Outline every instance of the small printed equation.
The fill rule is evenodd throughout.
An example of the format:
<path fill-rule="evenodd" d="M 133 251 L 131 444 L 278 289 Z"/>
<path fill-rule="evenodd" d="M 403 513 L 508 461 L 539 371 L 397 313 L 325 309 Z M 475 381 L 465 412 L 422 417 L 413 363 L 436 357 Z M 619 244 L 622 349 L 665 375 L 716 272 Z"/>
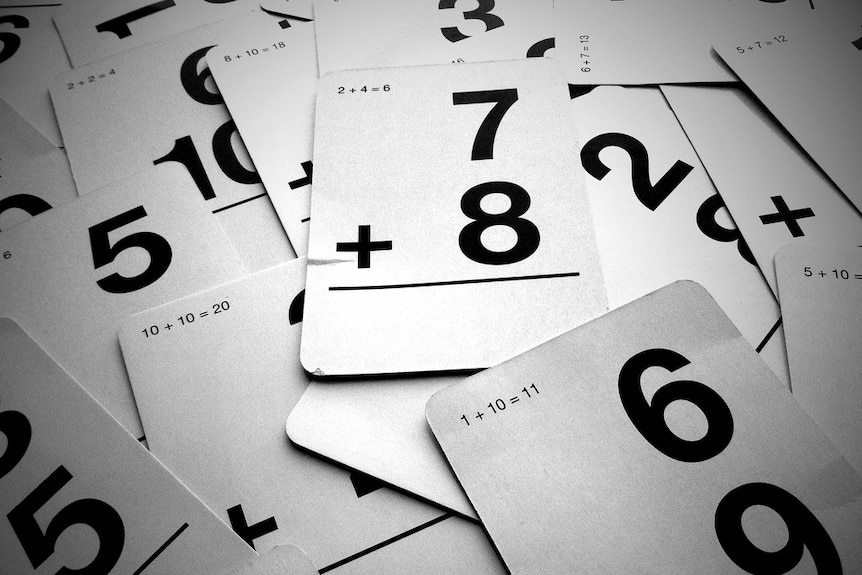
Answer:
<path fill-rule="evenodd" d="M 199 321 L 218 314 L 227 312 L 231 309 L 230 304 L 226 299 L 220 302 L 213 304 L 207 309 L 197 312 L 188 312 L 179 316 L 173 320 L 174 324 L 169 321 L 162 325 L 152 325 L 141 330 L 145 338 L 155 337 L 161 334 L 185 327 Z"/>
<path fill-rule="evenodd" d="M 736 46 L 737 53 L 744 54 L 764 49 L 773 46 L 782 44 L 788 41 L 785 35 L 777 35 L 770 39 L 763 41 L 763 40 L 754 42 L 746 46 Z"/>
<path fill-rule="evenodd" d="M 517 393 L 509 398 L 498 398 L 490 402 L 483 408 L 488 410 L 486 411 L 477 410 L 476 414 L 469 416 L 463 413 L 460 419 L 465 422 L 467 426 L 471 426 L 471 419 L 481 422 L 487 417 L 502 413 L 509 407 L 518 404 L 519 402 L 528 400 L 540 394 L 539 390 L 534 383 L 524 387 Z"/>
<path fill-rule="evenodd" d="M 358 94 L 380 92 L 388 92 L 392 90 L 390 84 L 385 84 L 381 86 L 372 86 L 364 85 L 360 87 L 352 87 L 340 86 L 336 89 L 338 94 Z"/>
<path fill-rule="evenodd" d="M 243 52 L 239 52 L 234 55 L 224 55 L 224 61 L 227 62 L 239 61 L 245 58 L 250 58 L 274 51 L 280 50 L 286 48 L 286 43 L 280 41 L 270 45 L 258 48 L 252 48 Z"/>
<path fill-rule="evenodd" d="M 95 83 L 101 80 L 107 79 L 110 75 L 115 75 L 116 73 L 115 69 L 111 68 L 110 70 L 103 73 L 96 75 L 91 75 L 87 76 L 86 80 L 82 80 L 75 82 L 67 82 L 67 90 L 71 90 L 82 87 L 86 85 Z"/>
<path fill-rule="evenodd" d="M 805 266 L 803 269 L 803 274 L 805 277 L 819 279 L 828 279 L 845 281 L 846 280 L 862 280 L 862 273 L 857 273 L 844 269 L 835 269 L 829 270 L 819 269 L 809 266 Z"/>
<path fill-rule="evenodd" d="M 580 53 L 579 55 L 582 72 L 587 73 L 591 72 L 592 68 L 592 58 L 593 56 L 591 52 L 590 41 L 590 35 L 579 35 Z"/>

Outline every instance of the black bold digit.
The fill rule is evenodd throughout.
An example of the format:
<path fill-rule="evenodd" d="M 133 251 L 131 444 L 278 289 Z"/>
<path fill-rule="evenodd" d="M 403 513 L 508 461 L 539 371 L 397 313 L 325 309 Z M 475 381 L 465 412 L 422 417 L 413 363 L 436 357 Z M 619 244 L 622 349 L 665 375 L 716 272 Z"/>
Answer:
<path fill-rule="evenodd" d="M 52 208 L 45 200 L 35 196 L 27 194 L 17 194 L 0 199 L 0 214 L 11 209 L 20 209 L 33 216 L 37 215 Z"/>
<path fill-rule="evenodd" d="M 860 38 L 852 42 L 852 44 L 857 50 L 862 51 L 862 37 L 860 37 Z M 1 59 L 0 59 L 1 62 L 3 60 Z"/>
<path fill-rule="evenodd" d="M 669 457 L 684 462 L 698 462 L 707 460 L 721 453 L 731 440 L 733 433 L 733 420 L 729 409 L 723 399 L 713 390 L 700 382 L 685 380 L 674 381 L 664 385 L 655 392 L 651 404 L 646 400 L 641 385 L 642 374 L 650 367 L 662 367 L 672 373 L 689 363 L 688 359 L 678 353 L 668 349 L 654 348 L 638 353 L 627 361 L 620 371 L 618 384 L 621 403 L 628 416 L 641 435 L 655 448 Z M 668 427 L 664 417 L 665 409 L 675 400 L 685 400 L 699 408 L 707 419 L 708 429 L 703 438 L 691 441 L 676 436 Z"/>
<path fill-rule="evenodd" d="M 132 11 L 124 15 L 108 20 L 100 24 L 96 25 L 97 32 L 108 32 L 115 33 L 120 40 L 132 35 L 129 24 L 133 22 L 174 6 L 175 2 L 172 0 L 162 0 Z"/>
<path fill-rule="evenodd" d="M 479 263 L 493 265 L 502 265 L 516 263 L 529 257 L 537 250 L 540 240 L 539 229 L 529 220 L 521 218 L 528 210 L 531 202 L 529 194 L 521 187 L 510 182 L 496 181 L 483 183 L 473 187 L 464 194 L 461 201 L 461 211 L 468 217 L 475 220 L 463 228 L 459 236 L 459 244 L 462 252 L 470 259 Z M 481 243 L 481 233 L 495 224 L 509 227 L 517 233 L 517 243 L 507 251 L 499 252 L 489 250 Z M 480 204 L 483 199 L 490 194 L 502 194 L 509 198 L 511 204 L 505 212 L 498 214 L 489 214 L 483 211 Z"/>
<path fill-rule="evenodd" d="M 61 465 L 7 514 L 9 523 L 23 548 L 34 569 L 38 568 L 54 553 L 56 544 L 63 532 L 75 525 L 87 525 L 94 530 L 99 540 L 99 549 L 91 563 L 83 568 L 74 570 L 63 566 L 56 575 L 70 575 L 74 573 L 85 573 L 89 575 L 108 575 L 117 563 L 122 553 L 125 533 L 123 521 L 119 515 L 110 505 L 95 499 L 83 499 L 75 501 L 64 507 L 48 523 L 47 529 L 43 532 L 34 515 L 72 479 L 72 475 Z"/>
<path fill-rule="evenodd" d="M 0 412 L 0 431 L 6 438 L 7 446 L 0 458 L 0 479 L 6 476 L 23 458 L 31 441 L 32 431 L 28 419 L 20 412 L 11 410 Z"/>
<path fill-rule="evenodd" d="M 750 264 L 756 265 L 756 261 L 750 249 L 738 229 L 734 228 L 729 229 L 721 226 L 717 223 L 716 218 L 717 212 L 725 207 L 724 201 L 717 193 L 706 200 L 699 208 L 696 217 L 697 226 L 705 236 L 716 241 L 727 243 L 736 241 L 739 254 Z"/>
<path fill-rule="evenodd" d="M 0 42 L 2 42 L 2 49 L 0 49 L 0 64 L 10 59 L 18 50 L 21 44 L 21 39 L 17 34 L 10 32 L 0 32 Z M 5 16 L 0 16 L 0 24 L 9 23 L 14 29 L 29 28 L 29 20 L 23 16 L 19 15 L 7 15 Z"/>
<path fill-rule="evenodd" d="M 100 288 L 109 293 L 122 294 L 145 288 L 159 279 L 168 269 L 172 260 L 172 250 L 170 244 L 160 235 L 150 232 L 136 232 L 121 239 L 111 246 L 109 236 L 110 232 L 148 216 L 143 206 L 139 206 L 89 228 L 89 233 L 95 270 L 114 261 L 122 251 L 137 246 L 148 252 L 150 259 L 148 267 L 139 275 L 128 278 L 115 273 L 96 281 Z"/>
<path fill-rule="evenodd" d="M 238 131 L 233 120 L 230 120 L 218 128 L 213 137 L 212 146 L 213 152 L 217 163 L 224 174 L 232 180 L 241 184 L 253 184 L 260 183 L 261 180 L 257 172 L 245 168 L 240 162 L 235 151 L 232 141 L 232 136 Z"/>
<path fill-rule="evenodd" d="M 303 289 L 295 296 L 290 305 L 288 317 L 290 325 L 294 325 L 303 322 L 304 308 L 305 290 Z"/>
<path fill-rule="evenodd" d="M 629 155 L 632 164 L 631 175 L 633 189 L 636 197 L 644 206 L 653 211 L 657 209 L 671 193 L 675 190 L 691 171 L 693 167 L 684 162 L 678 160 L 659 180 L 655 185 L 651 185 L 648 152 L 641 142 L 630 136 L 619 133 L 606 133 L 598 136 L 589 141 L 582 149 L 581 154 L 582 165 L 588 173 L 600 181 L 610 172 L 610 168 L 603 163 L 599 157 L 601 151 L 609 147 L 617 147 L 625 151 Z"/>
<path fill-rule="evenodd" d="M 537 57 L 544 57 L 548 50 L 555 48 L 555 38 L 551 37 L 537 42 L 529 48 L 526 54 L 526 58 Z"/>
<path fill-rule="evenodd" d="M 209 46 L 197 50 L 191 54 L 186 58 L 181 66 L 180 75 L 181 82 L 187 94 L 194 100 L 202 104 L 209 105 L 215 105 L 224 104 L 224 101 L 220 93 L 210 91 L 207 86 L 207 80 L 213 77 L 209 67 L 205 65 L 199 73 L 198 68 L 201 62 L 205 57 L 207 53 L 213 46 Z"/>
<path fill-rule="evenodd" d="M 497 16 L 489 12 L 495 8 L 495 0 L 478 0 L 479 5 L 476 9 L 469 11 L 463 13 L 465 20 L 480 20 L 486 25 L 486 32 L 503 26 L 505 22 Z M 440 29 L 446 39 L 454 43 L 470 37 L 465 35 L 456 27 L 448 27 Z M 455 7 L 457 0 L 440 0 L 438 7 L 440 9 L 451 9 Z"/>
<path fill-rule="evenodd" d="M 740 568 L 754 575 L 780 575 L 790 572 L 801 560 L 805 547 L 809 550 L 819 575 L 841 575 L 843 571 L 839 555 L 829 535 L 813 513 L 792 494 L 776 486 L 765 483 L 750 483 L 738 487 L 729 492 L 718 505 L 715 515 L 715 531 L 720 544 L 727 556 Z M 789 536 L 784 548 L 774 552 L 764 551 L 754 545 L 746 535 L 742 525 L 742 515 L 748 509 L 757 505 L 768 507 L 777 513 L 786 523 Z"/>
<path fill-rule="evenodd" d="M 518 99 L 518 89 L 501 89 L 494 90 L 453 93 L 453 104 L 458 105 L 484 103 L 495 103 L 479 127 L 473 144 L 471 160 L 477 160 L 492 159 L 495 137 L 500 124 L 505 114 Z"/>
<path fill-rule="evenodd" d="M 185 136 L 175 140 L 175 145 L 169 153 L 153 162 L 156 165 L 167 162 L 177 162 L 183 165 L 189 172 L 198 189 L 205 200 L 215 199 L 216 195 L 211 182 L 207 174 L 195 145 L 190 136 Z"/>

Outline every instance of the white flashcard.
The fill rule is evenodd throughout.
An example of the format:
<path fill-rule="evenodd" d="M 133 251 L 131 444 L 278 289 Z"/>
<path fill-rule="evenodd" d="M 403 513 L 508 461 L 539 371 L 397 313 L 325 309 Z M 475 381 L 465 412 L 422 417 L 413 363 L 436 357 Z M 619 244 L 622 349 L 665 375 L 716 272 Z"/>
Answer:
<path fill-rule="evenodd" d="M 13 320 L 0 317 L 0 427 L 5 447 L 0 462 L 0 558 L 4 573 L 124 573 L 208 575 L 239 566 L 255 554 L 119 424 Z"/>
<path fill-rule="evenodd" d="M 307 251 L 310 203 L 313 167 L 312 152 L 315 99 L 318 77 L 314 25 L 295 22 L 290 26 L 273 31 L 256 31 L 240 40 L 214 47 L 207 54 L 208 65 L 258 172 L 275 210 L 297 255 L 305 255 Z"/>
<path fill-rule="evenodd" d="M 537 58 L 498 62 L 349 71 L 328 74 L 319 84 L 316 113 L 314 160 L 319 167 L 312 200 L 306 304 L 301 353 L 302 366 L 316 375 L 356 375 L 474 369 L 494 365 L 607 310 L 589 204 L 583 188 L 583 175 L 573 162 L 577 152 L 567 86 L 558 63 L 550 59 Z"/>
<path fill-rule="evenodd" d="M 675 281 L 685 279 L 697 281 L 709 291 L 752 345 L 758 347 L 780 319 L 777 303 L 720 197 L 658 88 L 628 88 L 603 86 L 572 100 L 580 144 L 580 161 L 586 173 L 586 186 L 592 209 L 601 264 L 611 310 Z M 779 375 L 787 369 L 776 369 Z"/>
<path fill-rule="evenodd" d="M 418 3 L 399 0 L 316 0 L 314 6 L 320 74 L 338 70 L 518 59 L 543 56 L 554 47 L 554 0 L 479 0 L 477 7 L 475 1 L 444 0 Z"/>
<path fill-rule="evenodd" d="M 77 197 L 74 183 L 66 156 L 31 125 L 20 116 L 4 101 L 0 100 L 0 193 L 0 232 L 52 208 L 64 205 Z"/>
<path fill-rule="evenodd" d="M 565 66 L 568 82 L 581 85 L 614 84 L 630 85 L 709 82 L 723 83 L 737 81 L 735 77 L 712 51 L 712 43 L 733 33 L 743 23 L 755 19 L 768 22 L 783 19 L 806 22 L 829 11 L 841 9 L 857 0 L 659 0 L 635 1 L 629 0 L 554 0 L 557 47 L 556 55 Z"/>
<path fill-rule="evenodd" d="M 262 552 L 284 543 L 298 544 L 320 568 L 343 560 L 440 515 L 440 510 L 386 488 L 366 493 L 355 488 L 350 473 L 293 447 L 285 433 L 285 420 L 307 386 L 308 378 L 297 361 L 302 318 L 305 260 L 299 259 L 133 316 L 122 325 L 120 342 L 151 451 L 217 514 L 257 550 Z"/>
<path fill-rule="evenodd" d="M 789 245 L 778 251 L 775 262 L 785 329 L 787 350 L 793 394 L 801 405 L 858 471 L 862 474 L 862 420 L 858 414 L 862 402 L 862 250 L 810 245 Z"/>
<path fill-rule="evenodd" d="M 0 234 L 0 274 L 0 315 L 12 317 L 44 345 L 48 352 L 136 438 L 143 434 L 117 339 L 120 323 L 128 315 L 242 275 L 245 271 L 226 235 L 195 197 L 192 179 L 179 168 L 164 167 L 116 183 L 104 189 L 47 212 Z"/>
<path fill-rule="evenodd" d="M 80 2 L 68 2 L 54 12 L 54 22 L 73 66 L 78 67 L 172 36 L 215 21 L 236 17 L 260 6 L 257 0 L 89 0 L 83 7 Z"/>
<path fill-rule="evenodd" d="M 775 123 L 766 111 L 741 90 L 732 88 L 665 86 L 662 90 L 743 236 L 773 292 L 778 295 L 773 263 L 776 250 L 788 243 L 822 243 L 850 247 L 862 245 L 862 216 L 838 189 Z"/>
<path fill-rule="evenodd" d="M 296 18 L 305 20 L 309 20 L 313 19 L 313 4 L 312 0 L 260 0 L 259 3 L 261 9 L 275 15 L 283 16 L 289 18 Z"/>
<path fill-rule="evenodd" d="M 666 573 L 858 573 L 862 567 L 862 479 L 800 407 L 705 290 L 694 282 L 677 282 L 434 395 L 425 410 L 432 429 L 511 573 Z"/>
<path fill-rule="evenodd" d="M 229 575 L 317 575 L 318 571 L 303 550 L 293 545 L 280 545 L 250 561 L 240 569 L 234 571 Z"/>
<path fill-rule="evenodd" d="M 212 46 L 251 30 L 280 29 L 278 20 L 260 11 L 200 28 L 72 71 L 57 78 L 52 86 L 52 96 L 79 194 L 84 194 L 117 180 L 161 164 L 176 164 L 184 167 L 195 181 L 201 199 L 218 218 L 248 269 L 255 272 L 294 258 L 294 253 L 230 115 L 206 65 L 206 53 Z"/>
<path fill-rule="evenodd" d="M 56 147 L 62 146 L 62 141 L 49 94 L 48 87 L 55 76 L 71 68 L 61 41 L 52 21 L 56 3 L 48 6 L 23 6 L 17 1 L 15 6 L 0 6 L 0 74 L 0 98 L 9 104 Z"/>
<path fill-rule="evenodd" d="M 854 28 L 832 25 L 831 21 L 822 23 L 807 22 L 805 26 L 797 22 L 742 27 L 729 37 L 713 42 L 716 51 L 801 146 L 857 208 L 862 212 L 862 164 L 859 160 L 862 155 L 858 103 L 862 90 L 862 20 L 854 20 Z"/>
<path fill-rule="evenodd" d="M 286 427 L 289 438 L 301 447 L 357 470 L 470 518 L 478 518 L 428 428 L 424 416 L 424 406 L 434 393 L 463 379 L 463 377 L 443 375 L 431 377 L 391 378 L 369 380 L 328 382 L 312 381 L 289 415 Z"/>

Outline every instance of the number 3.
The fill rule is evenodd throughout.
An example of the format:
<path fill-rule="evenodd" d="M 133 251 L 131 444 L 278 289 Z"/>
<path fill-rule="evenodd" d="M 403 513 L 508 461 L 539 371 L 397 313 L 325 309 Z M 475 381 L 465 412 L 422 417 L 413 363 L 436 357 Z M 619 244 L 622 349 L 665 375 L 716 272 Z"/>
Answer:
<path fill-rule="evenodd" d="M 151 232 L 138 232 L 124 237 L 111 246 L 109 236 L 110 232 L 148 216 L 143 206 L 139 206 L 89 228 L 89 233 L 94 265 L 96 270 L 114 261 L 122 251 L 134 247 L 143 248 L 150 255 L 150 265 L 140 274 L 130 278 L 115 273 L 96 281 L 97 285 L 107 292 L 118 294 L 133 292 L 148 286 L 158 280 L 169 268 L 172 258 L 172 250 L 170 245 L 163 237 Z"/>
<path fill-rule="evenodd" d="M 497 16 L 490 13 L 495 7 L 495 0 L 478 0 L 479 7 L 474 10 L 463 13 L 465 20 L 481 20 L 486 26 L 486 32 L 503 26 L 505 22 Z M 448 40 L 453 43 L 469 38 L 470 36 L 465 35 L 456 27 L 441 28 L 442 35 Z M 440 9 L 454 9 L 457 0 L 440 0 L 438 7 Z"/>

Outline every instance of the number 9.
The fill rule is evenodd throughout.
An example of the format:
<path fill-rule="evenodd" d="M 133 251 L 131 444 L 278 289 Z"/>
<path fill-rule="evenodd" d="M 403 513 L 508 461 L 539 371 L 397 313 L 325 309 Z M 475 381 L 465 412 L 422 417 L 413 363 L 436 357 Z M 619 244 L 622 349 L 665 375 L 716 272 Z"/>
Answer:
<path fill-rule="evenodd" d="M 619 392 L 622 405 L 633 424 L 645 439 L 657 449 L 669 457 L 684 462 L 698 462 L 707 460 L 722 452 L 731 440 L 733 432 L 733 420 L 729 409 L 723 399 L 713 390 L 700 382 L 684 380 L 670 382 L 656 391 L 651 404 L 645 399 L 641 385 L 642 374 L 650 367 L 662 367 L 672 372 L 690 363 L 685 357 L 676 352 L 666 349 L 649 349 L 635 355 L 624 364 L 619 375 Z M 668 427 L 664 417 L 665 409 L 675 400 L 686 400 L 699 408 L 707 419 L 708 429 L 704 437 L 691 441 L 676 436 Z"/>
<path fill-rule="evenodd" d="M 841 575 L 843 571 L 838 553 L 828 534 L 816 517 L 804 504 L 787 491 L 768 483 L 750 483 L 738 487 L 729 492 L 718 505 L 715 516 L 715 529 L 720 545 L 731 560 L 740 568 L 754 575 L 781 575 L 789 572 L 799 563 L 807 546 L 819 574 Z M 755 546 L 747 537 L 742 526 L 742 515 L 748 509 L 757 505 L 768 507 L 778 513 L 785 522 L 789 533 L 788 541 L 782 549 L 774 552 L 763 551 Z"/>

